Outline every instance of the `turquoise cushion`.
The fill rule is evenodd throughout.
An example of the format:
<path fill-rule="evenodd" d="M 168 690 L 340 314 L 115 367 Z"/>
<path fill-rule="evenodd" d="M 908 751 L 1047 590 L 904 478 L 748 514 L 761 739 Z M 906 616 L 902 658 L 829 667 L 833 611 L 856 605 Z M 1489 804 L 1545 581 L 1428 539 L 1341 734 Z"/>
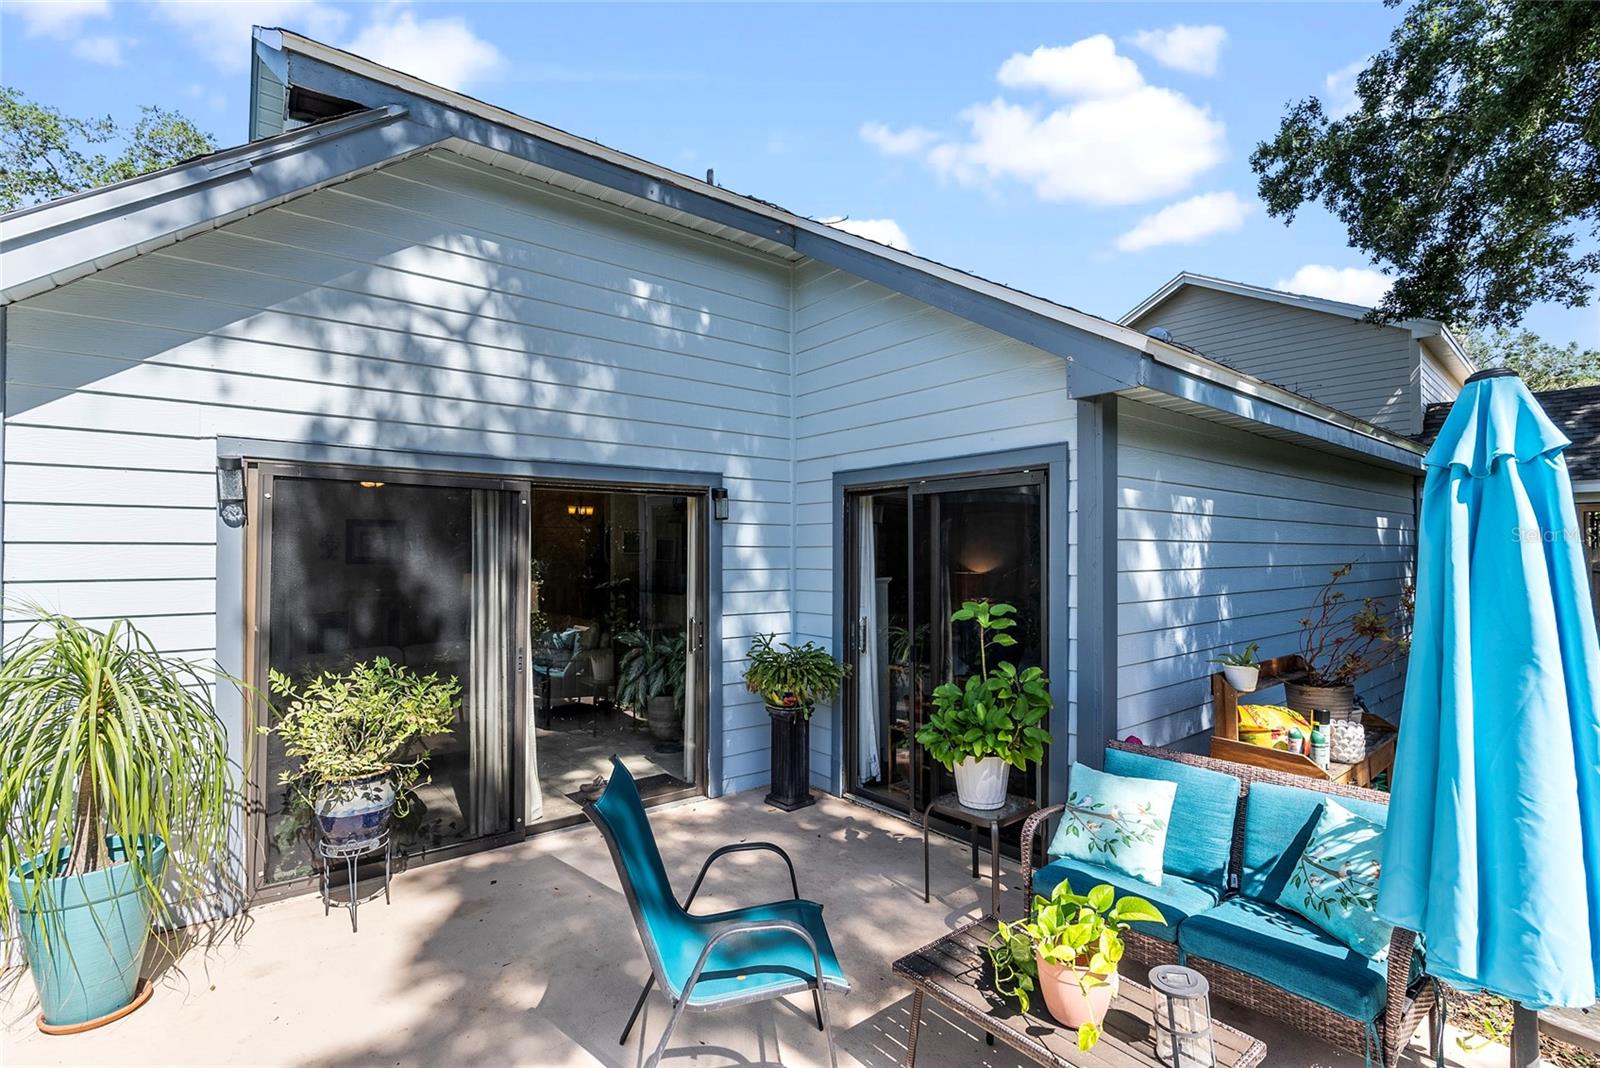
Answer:
<path fill-rule="evenodd" d="M 1167 779 L 1177 784 L 1176 796 L 1171 814 L 1163 863 L 1163 871 L 1226 890 L 1233 831 L 1240 800 L 1241 781 L 1235 776 L 1145 754 L 1107 748 L 1104 759 L 1105 770 L 1119 775 Z"/>
<path fill-rule="evenodd" d="M 1100 865 L 1085 861 L 1057 859 L 1033 874 L 1033 892 L 1046 896 L 1065 878 L 1076 893 L 1083 893 L 1102 883 L 1112 885 L 1118 896 L 1133 895 L 1144 898 L 1161 910 L 1166 922 L 1162 924 L 1137 922 L 1132 925 L 1132 929 L 1168 942 L 1176 942 L 1178 925 L 1189 917 L 1215 907 L 1221 893 L 1215 888 L 1168 872 L 1161 885 L 1157 886 Z"/>
<path fill-rule="evenodd" d="M 1190 918 L 1181 927 L 1177 943 L 1187 954 L 1224 964 L 1351 1018 L 1364 1021 L 1377 1018 L 1385 1007 L 1387 976 L 1385 967 L 1338 941 L 1304 919 L 1283 909 L 1237 896 L 1208 911 Z"/>
<path fill-rule="evenodd" d="M 1052 855 L 1099 863 L 1156 885 L 1162 883 L 1164 846 L 1176 788 L 1171 780 L 1128 777 L 1106 773 L 1075 762 L 1070 771 L 1064 811 L 1047 852 Z"/>
<path fill-rule="evenodd" d="M 1369 957 L 1380 960 L 1387 954 L 1394 927 L 1376 912 L 1381 864 L 1383 825 L 1354 814 L 1330 797 L 1326 800 L 1311 839 L 1296 864 L 1277 903 L 1305 917 L 1334 938 Z"/>
<path fill-rule="evenodd" d="M 1302 788 L 1263 783 L 1251 785 L 1246 802 L 1240 893 L 1258 901 L 1275 904 L 1287 885 L 1291 874 L 1310 839 L 1328 794 Z M 1341 797 L 1338 802 L 1351 812 L 1382 825 L 1386 822 L 1387 805 Z"/>

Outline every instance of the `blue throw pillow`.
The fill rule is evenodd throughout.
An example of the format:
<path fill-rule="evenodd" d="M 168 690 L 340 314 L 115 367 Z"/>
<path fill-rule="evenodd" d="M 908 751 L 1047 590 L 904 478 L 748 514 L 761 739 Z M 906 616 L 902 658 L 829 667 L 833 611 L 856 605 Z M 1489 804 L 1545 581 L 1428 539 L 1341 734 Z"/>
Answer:
<path fill-rule="evenodd" d="M 1382 960 L 1389 950 L 1393 927 L 1376 913 L 1381 863 L 1383 825 L 1349 811 L 1335 800 L 1327 799 L 1315 828 L 1278 899 L 1278 904 L 1301 915 L 1334 938 L 1372 960 Z"/>
<path fill-rule="evenodd" d="M 1157 886 L 1162 884 L 1163 862 L 1168 824 L 1177 787 L 1175 782 L 1114 775 L 1074 763 L 1070 773 L 1069 790 L 1061 822 L 1048 850 L 1052 856 L 1073 858 L 1103 865 Z"/>

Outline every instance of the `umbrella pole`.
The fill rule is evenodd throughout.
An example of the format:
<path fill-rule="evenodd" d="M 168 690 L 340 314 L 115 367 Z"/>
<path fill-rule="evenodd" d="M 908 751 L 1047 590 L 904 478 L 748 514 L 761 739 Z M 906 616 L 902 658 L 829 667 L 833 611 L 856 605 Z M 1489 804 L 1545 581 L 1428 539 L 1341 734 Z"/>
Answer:
<path fill-rule="evenodd" d="M 1513 1025 L 1511 1039 L 1511 1068 L 1538 1068 L 1542 1063 L 1539 1051 L 1539 1022 L 1537 1010 L 1527 1009 L 1521 1002 L 1513 1002 Z"/>

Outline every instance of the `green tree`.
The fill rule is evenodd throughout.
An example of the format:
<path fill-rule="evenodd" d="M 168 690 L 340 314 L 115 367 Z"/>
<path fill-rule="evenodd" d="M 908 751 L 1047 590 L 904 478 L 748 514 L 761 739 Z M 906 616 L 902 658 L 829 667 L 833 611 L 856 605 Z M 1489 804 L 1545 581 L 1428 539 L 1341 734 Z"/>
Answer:
<path fill-rule="evenodd" d="M 1516 370 L 1530 390 L 1541 391 L 1600 384 L 1600 350 L 1579 348 L 1575 341 L 1562 348 L 1545 341 L 1531 331 L 1499 328 L 1489 332 L 1465 333 L 1463 348 L 1479 367 L 1507 367 Z"/>
<path fill-rule="evenodd" d="M 1384 321 L 1415 317 L 1479 326 L 1515 327 L 1531 303 L 1550 301 L 1573 307 L 1587 304 L 1600 258 L 1600 4 L 1581 0 L 1417 0 L 1356 82 L 1357 106 L 1349 115 L 1330 116 L 1315 97 L 1290 106 L 1274 137 L 1257 145 L 1251 160 L 1268 212 L 1289 222 L 1302 205 L 1320 202 L 1345 224 L 1352 246 L 1396 268 L 1396 282 L 1376 313 Z"/>
<path fill-rule="evenodd" d="M 0 211 L 9 211 L 157 170 L 218 148 L 215 139 L 176 111 L 146 106 L 139 121 L 130 128 L 119 128 L 111 117 L 81 119 L 29 99 L 14 88 L 0 86 Z"/>

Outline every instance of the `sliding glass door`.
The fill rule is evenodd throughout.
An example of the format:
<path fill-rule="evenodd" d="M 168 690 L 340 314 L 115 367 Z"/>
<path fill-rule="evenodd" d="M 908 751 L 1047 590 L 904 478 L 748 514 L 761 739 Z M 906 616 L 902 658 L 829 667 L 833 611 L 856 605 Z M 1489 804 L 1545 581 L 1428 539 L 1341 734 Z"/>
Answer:
<path fill-rule="evenodd" d="M 915 741 L 915 732 L 929 716 L 931 691 L 945 680 L 959 683 L 978 670 L 979 652 L 972 627 L 950 624 L 949 616 L 965 601 L 985 599 L 1012 604 L 1018 608 L 1017 645 L 1006 649 L 1003 656 L 1019 666 L 1047 665 L 1044 478 L 1039 472 L 1019 472 L 869 488 L 847 494 L 847 620 L 853 670 L 846 705 L 846 755 L 852 790 L 901 811 L 916 812 L 954 784 Z M 1011 792 L 1038 797 L 1042 786 L 1036 769 L 1012 774 Z"/>

